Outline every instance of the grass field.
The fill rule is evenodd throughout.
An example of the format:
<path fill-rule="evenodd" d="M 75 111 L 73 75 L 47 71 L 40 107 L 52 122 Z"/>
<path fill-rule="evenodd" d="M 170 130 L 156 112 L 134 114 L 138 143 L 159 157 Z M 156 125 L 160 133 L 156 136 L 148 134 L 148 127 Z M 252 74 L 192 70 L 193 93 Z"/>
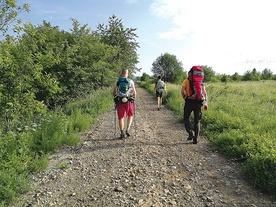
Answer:
<path fill-rule="evenodd" d="M 257 81 L 255 82 L 244 82 L 220 83 L 209 83 L 205 84 L 208 93 L 209 101 L 208 99 L 209 110 L 203 112 L 203 118 L 201 124 L 202 132 L 206 138 L 213 142 L 216 150 L 226 155 L 230 158 L 242 160 L 244 169 L 253 185 L 275 195 L 276 193 L 276 132 L 276 81 Z M 181 88 L 181 84 L 177 85 L 167 84 L 168 94 L 164 99 L 166 106 L 175 111 L 179 119 L 183 119 L 183 106 L 184 102 L 180 94 Z M 153 93 L 153 84 L 148 89 Z"/>

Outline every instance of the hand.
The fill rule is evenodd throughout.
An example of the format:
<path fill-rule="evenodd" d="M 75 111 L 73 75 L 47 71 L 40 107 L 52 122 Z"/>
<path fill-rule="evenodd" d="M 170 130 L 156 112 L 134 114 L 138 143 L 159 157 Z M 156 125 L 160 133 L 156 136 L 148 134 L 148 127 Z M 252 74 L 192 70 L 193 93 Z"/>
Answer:
<path fill-rule="evenodd" d="M 208 105 L 204 105 L 204 109 L 205 111 L 208 110 Z"/>

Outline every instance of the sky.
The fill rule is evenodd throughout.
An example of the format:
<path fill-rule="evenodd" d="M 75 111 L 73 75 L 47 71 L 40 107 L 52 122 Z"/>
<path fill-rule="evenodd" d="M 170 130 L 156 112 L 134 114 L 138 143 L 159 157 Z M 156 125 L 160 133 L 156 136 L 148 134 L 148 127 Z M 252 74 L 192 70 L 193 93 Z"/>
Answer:
<path fill-rule="evenodd" d="M 154 61 L 163 54 L 168 53 L 175 56 L 183 65 L 184 71 L 188 71 L 193 65 L 202 65 L 210 67 L 218 74 L 223 74 L 232 75 L 236 72 L 242 75 L 247 71 L 251 71 L 255 68 L 259 73 L 265 69 L 269 69 L 276 75 L 276 32 L 273 20 L 276 20 L 276 14 L 274 4 L 274 0 L 17 0 L 17 4 L 29 3 L 31 11 L 28 13 L 22 13 L 20 16 L 24 22 L 31 22 L 35 25 L 41 25 L 44 19 L 53 26 L 57 26 L 62 30 L 70 31 L 72 24 L 71 18 L 77 19 L 81 25 L 87 24 L 90 29 L 95 31 L 98 24 L 103 24 L 108 25 L 108 18 L 114 14 L 121 20 L 125 28 L 137 28 L 136 33 L 139 37 L 135 40 L 139 43 L 140 48 L 137 50 L 139 59 L 138 67 L 142 72 L 135 74 L 139 76 L 145 73 L 152 75 L 151 68 Z"/>

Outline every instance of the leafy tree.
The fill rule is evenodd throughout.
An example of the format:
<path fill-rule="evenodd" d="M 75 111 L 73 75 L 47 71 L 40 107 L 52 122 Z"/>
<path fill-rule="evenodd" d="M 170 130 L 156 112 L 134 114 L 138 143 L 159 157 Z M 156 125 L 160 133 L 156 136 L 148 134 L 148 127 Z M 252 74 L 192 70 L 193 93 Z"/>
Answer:
<path fill-rule="evenodd" d="M 18 23 L 22 21 L 19 19 L 17 19 L 18 13 L 26 11 L 27 12 L 29 12 L 29 6 L 28 4 L 24 4 L 20 6 L 19 7 L 16 3 L 16 0 L 0 0 L 0 33 L 1 31 L 0 35 L 5 35 L 7 31 L 9 26 L 13 21 L 17 20 L 18 22 Z"/>
<path fill-rule="evenodd" d="M 148 74 L 144 73 L 143 73 L 141 77 L 141 81 L 147 81 L 151 78 L 150 77 Z"/>
<path fill-rule="evenodd" d="M 273 75 L 272 71 L 269 69 L 264 69 L 261 74 L 262 81 L 263 80 L 268 80 L 272 79 Z"/>
<path fill-rule="evenodd" d="M 36 95 L 37 99 L 45 102 L 51 108 L 57 105 L 62 105 L 70 100 L 88 93 L 95 89 L 110 85 L 116 73 L 112 59 L 116 56 L 117 48 L 100 42 L 99 38 L 94 35 L 86 25 L 82 26 L 74 19 L 72 33 L 60 31 L 58 27 L 53 26 L 49 23 L 44 21 L 43 24 L 36 27 L 30 24 L 26 24 L 24 29 L 25 33 L 21 39 L 21 44 L 32 57 L 34 61 L 39 67 L 43 76 L 41 76 L 41 81 L 36 81 L 33 87 L 37 89 Z"/>
<path fill-rule="evenodd" d="M 242 80 L 245 81 L 259 81 L 261 78 L 260 72 L 259 74 L 255 68 L 251 71 L 247 71 L 245 72 Z"/>
<path fill-rule="evenodd" d="M 36 100 L 35 95 L 36 90 L 33 86 L 34 82 L 41 81 L 40 67 L 34 63 L 32 57 L 24 48 L 19 46 L 16 42 L 9 38 L 8 41 L 1 42 L 0 49 L 0 80 L 1 84 L 0 89 L 0 110 L 1 116 L 2 128 L 5 132 L 25 123 L 32 118 L 37 114 L 45 113 L 46 108 L 43 103 Z"/>
<path fill-rule="evenodd" d="M 216 76 L 215 71 L 211 68 L 213 67 L 209 67 L 205 65 L 206 66 L 202 66 L 204 70 L 204 80 L 205 82 L 209 82 L 211 81 L 216 82 Z"/>
<path fill-rule="evenodd" d="M 236 72 L 231 76 L 232 80 L 237 81 L 241 81 L 242 80 L 242 76 L 241 76 Z"/>
<path fill-rule="evenodd" d="M 182 80 L 186 78 L 186 76 L 183 70 L 182 62 L 178 60 L 177 59 L 175 55 L 172 55 L 168 53 L 164 53 L 166 54 L 162 54 L 153 62 L 151 70 L 155 76 L 162 75 L 165 81 L 173 83 L 178 83 L 182 81 Z"/>
<path fill-rule="evenodd" d="M 226 83 L 230 81 L 231 79 L 229 75 L 223 74 L 221 78 L 221 82 L 222 82 Z"/>
<path fill-rule="evenodd" d="M 122 68 L 128 68 L 131 72 L 135 72 L 140 70 L 135 66 L 138 62 L 137 48 L 139 48 L 139 44 L 136 42 L 137 34 L 135 34 L 136 29 L 132 28 L 126 28 L 124 27 L 121 19 L 118 19 L 115 15 L 111 15 L 113 16 L 109 17 L 108 25 L 100 24 L 97 26 L 97 30 L 96 32 L 100 37 L 102 43 L 113 46 L 118 48 L 117 54 L 112 61 L 116 63 L 117 68 L 118 72 Z"/>

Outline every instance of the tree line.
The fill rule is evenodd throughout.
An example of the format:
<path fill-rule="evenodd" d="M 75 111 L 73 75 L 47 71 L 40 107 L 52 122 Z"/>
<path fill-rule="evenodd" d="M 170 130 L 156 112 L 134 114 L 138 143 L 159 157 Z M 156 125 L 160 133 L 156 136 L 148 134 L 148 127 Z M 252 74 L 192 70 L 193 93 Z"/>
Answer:
<path fill-rule="evenodd" d="M 143 81 L 152 80 L 160 74 L 166 82 L 175 83 L 177 84 L 182 82 L 187 76 L 187 71 L 184 70 L 182 62 L 178 60 L 176 56 L 168 53 L 164 53 L 159 56 L 152 64 L 151 71 L 154 75 L 152 77 L 144 72 L 140 78 Z M 212 68 L 206 65 L 202 65 L 204 72 L 205 77 L 204 78 L 204 82 L 218 82 L 241 81 L 248 81 L 271 80 L 276 80 L 276 75 L 271 70 L 266 68 L 262 72 L 258 72 L 255 68 L 251 71 L 247 71 L 242 75 L 238 74 L 237 72 L 232 75 L 221 74 L 217 74 Z"/>

